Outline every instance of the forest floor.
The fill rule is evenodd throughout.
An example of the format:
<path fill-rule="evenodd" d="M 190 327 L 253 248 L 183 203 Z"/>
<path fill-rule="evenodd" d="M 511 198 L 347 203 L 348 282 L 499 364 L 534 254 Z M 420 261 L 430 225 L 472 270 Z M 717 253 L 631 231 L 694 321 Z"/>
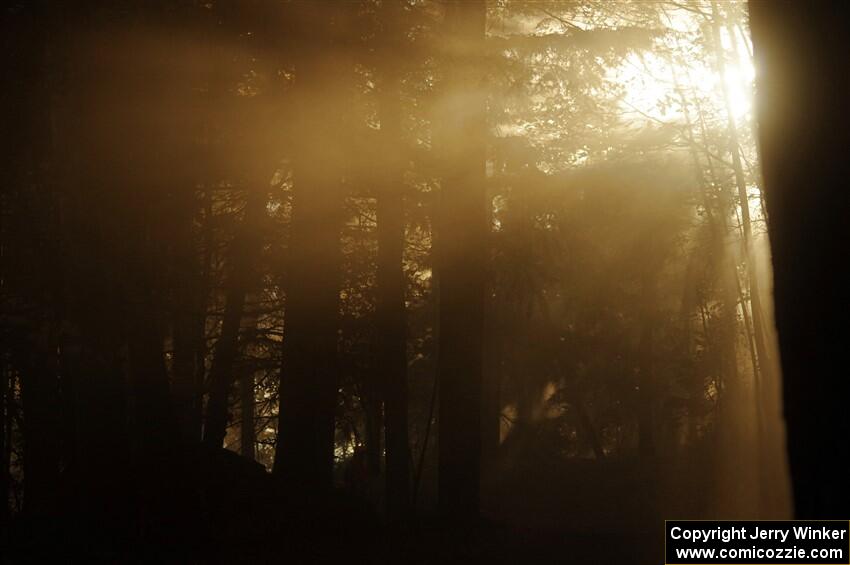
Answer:
<path fill-rule="evenodd" d="M 709 486 L 705 466 L 693 459 L 684 462 L 627 460 L 597 461 L 590 459 L 550 460 L 543 466 L 532 461 L 498 466 L 485 483 L 483 502 L 485 518 L 466 540 L 452 539 L 448 533 L 438 527 L 420 529 L 406 546 L 397 547 L 389 563 L 443 563 L 644 565 L 664 563 L 664 519 L 693 519 L 705 517 Z"/>
<path fill-rule="evenodd" d="M 173 485 L 161 497 L 165 506 L 141 505 L 147 516 L 144 529 L 139 529 L 138 506 L 124 526 L 68 516 L 48 524 L 19 521 L 10 535 L 9 563 L 88 563 L 263 564 L 268 563 L 471 564 L 476 563 L 509 564 L 646 565 L 663 563 L 664 519 L 702 518 L 707 493 L 705 467 L 691 457 L 686 464 L 632 459 L 608 460 L 519 458 L 494 465 L 486 474 L 482 491 L 483 518 L 463 535 L 425 508 L 417 525 L 401 531 L 389 531 L 368 504 L 340 491 L 325 502 L 276 494 L 271 475 L 224 450 L 197 462 L 193 470 L 217 468 L 217 472 L 193 476 L 193 484 Z M 179 502 L 182 491 L 190 491 L 191 505 L 181 507 Z"/>

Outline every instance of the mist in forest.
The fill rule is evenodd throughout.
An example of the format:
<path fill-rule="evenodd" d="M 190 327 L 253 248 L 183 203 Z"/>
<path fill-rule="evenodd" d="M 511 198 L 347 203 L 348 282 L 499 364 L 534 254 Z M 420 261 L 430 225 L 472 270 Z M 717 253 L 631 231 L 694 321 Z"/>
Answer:
<path fill-rule="evenodd" d="M 791 516 L 766 210 L 753 103 L 755 68 L 745 1 L 382 0 L 255 2 L 215 1 L 41 5 L 3 7 L 4 77 L 0 272 L 1 544 L 13 556 L 74 555 L 86 562 L 263 563 L 298 555 L 294 562 L 543 562 L 647 563 L 661 556 L 664 519 L 783 519 Z"/>

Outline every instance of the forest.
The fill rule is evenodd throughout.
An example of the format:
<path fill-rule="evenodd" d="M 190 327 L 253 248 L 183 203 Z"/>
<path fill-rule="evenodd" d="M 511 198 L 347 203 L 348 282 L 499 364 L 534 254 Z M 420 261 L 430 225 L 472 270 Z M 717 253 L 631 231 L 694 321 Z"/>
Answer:
<path fill-rule="evenodd" d="M 112 2 L 15 2 L 3 7 L 2 174 L 0 213 L 0 559 L 13 563 L 662 563 L 664 519 L 848 518 L 846 373 L 846 251 L 834 249 L 847 233 L 847 17 L 830 2 L 715 0 L 123 0 Z"/>

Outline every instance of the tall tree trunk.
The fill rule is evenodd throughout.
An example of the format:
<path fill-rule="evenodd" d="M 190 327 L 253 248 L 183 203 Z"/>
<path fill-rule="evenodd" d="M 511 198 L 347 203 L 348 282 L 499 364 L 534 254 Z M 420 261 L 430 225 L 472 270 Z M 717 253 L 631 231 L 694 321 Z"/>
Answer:
<path fill-rule="evenodd" d="M 235 380 L 234 372 L 238 353 L 240 328 L 242 323 L 247 292 L 255 278 L 261 243 L 259 233 L 268 198 L 266 185 L 263 181 L 252 183 L 247 190 L 245 209 L 241 225 L 229 248 L 225 304 L 221 333 L 214 348 L 210 372 L 210 390 L 205 421 L 203 442 L 210 447 L 221 447 L 225 438 L 228 418 L 228 399 Z"/>
<path fill-rule="evenodd" d="M 409 514 L 411 497 L 410 486 L 410 452 L 408 432 L 407 343 L 405 301 L 405 278 L 403 260 L 405 237 L 404 183 L 403 140 L 401 124 L 400 61 L 399 53 L 403 50 L 398 6 L 393 3 L 386 3 L 384 15 L 388 34 L 382 76 L 380 107 L 381 133 L 386 159 L 383 178 L 377 201 L 377 218 L 378 244 L 377 275 L 378 297 L 376 312 L 379 347 L 378 372 L 383 385 L 386 421 L 386 485 L 388 518 L 394 522 L 403 522 Z"/>
<path fill-rule="evenodd" d="M 387 502 L 389 515 L 394 519 L 402 519 L 408 513 L 410 498 L 410 474 L 409 461 L 407 372 L 406 329 L 404 292 L 405 282 L 402 261 L 404 238 L 404 214 L 400 189 L 398 185 L 387 190 L 378 200 L 378 237 L 379 241 L 378 278 L 379 299 L 377 315 L 380 346 L 379 370 L 385 386 Z"/>
<path fill-rule="evenodd" d="M 174 399 L 174 408 L 181 441 L 188 444 L 201 440 L 201 409 L 200 405 L 201 391 L 197 381 L 198 371 L 198 349 L 199 345 L 196 335 L 195 328 L 196 324 L 194 319 L 199 312 L 177 312 L 175 316 L 173 335 L 173 366 L 172 395 Z M 193 308 L 188 303 L 183 302 L 185 308 Z"/>
<path fill-rule="evenodd" d="M 843 246 L 846 239 L 850 197 L 847 187 L 850 170 L 846 147 L 850 147 L 850 113 L 846 110 L 850 92 L 850 76 L 847 71 L 849 13 L 836 3 L 819 1 L 805 2 L 752 0 L 749 5 L 757 72 L 757 109 L 760 145 L 769 216 L 774 276 L 775 314 L 780 345 L 784 391 L 784 416 L 787 423 L 787 444 L 797 518 L 840 518 L 850 514 L 850 494 L 845 466 L 836 463 L 850 458 L 850 413 L 846 407 L 850 383 L 846 376 L 846 351 L 849 338 L 847 320 L 847 290 L 850 286 L 850 271 Z"/>
<path fill-rule="evenodd" d="M 486 4 L 479 0 L 449 2 L 446 9 L 446 23 L 449 54 L 441 120 L 442 134 L 440 142 L 445 158 L 442 182 L 439 225 L 440 296 L 439 379 L 439 503 L 445 517 L 460 524 L 468 524 L 478 516 L 480 491 L 483 318 L 487 225 L 485 182 L 486 138 L 485 94 L 480 60 L 485 31 Z"/>
<path fill-rule="evenodd" d="M 173 347 L 173 375 L 171 387 L 175 416 L 181 441 L 187 444 L 197 443 L 201 438 L 201 388 L 198 382 L 200 351 L 203 347 L 203 336 L 198 335 L 199 319 L 203 318 L 206 305 L 200 258 L 194 243 L 193 224 L 195 213 L 195 193 L 187 188 L 184 200 L 175 206 L 181 209 L 176 222 L 174 265 L 176 275 L 172 325 Z"/>
<path fill-rule="evenodd" d="M 337 343 L 339 271 L 339 220 L 338 177 L 328 175 L 321 162 L 304 159 L 293 163 L 296 194 L 293 203 L 290 261 L 287 288 L 283 364 L 280 387 L 280 408 L 277 449 L 275 456 L 275 472 L 293 487 L 325 492 L 332 486 L 334 436 L 334 420 L 337 380 Z"/>
<path fill-rule="evenodd" d="M 143 299 L 139 309 L 133 313 L 133 323 L 127 339 L 131 408 L 130 417 L 132 436 L 132 448 L 138 460 L 147 460 L 151 453 L 160 453 L 173 443 L 175 436 L 173 432 L 175 427 L 171 407 L 168 379 L 164 358 L 162 322 L 157 308 L 150 299 Z"/>
<path fill-rule="evenodd" d="M 342 67 L 343 56 L 331 35 L 344 4 L 323 5 L 328 12 L 313 42 L 298 45 L 303 51 L 297 55 L 293 94 L 297 109 L 299 142 L 292 153 L 293 196 L 286 295 L 286 304 L 277 447 L 273 472 L 296 492 L 306 496 L 327 493 L 333 485 L 334 441 L 334 418 L 337 394 L 337 367 L 341 212 L 343 199 L 341 171 L 337 168 L 341 124 L 335 118 L 340 112 L 340 88 L 332 89 L 327 86 L 328 77 L 335 80 L 351 71 Z"/>

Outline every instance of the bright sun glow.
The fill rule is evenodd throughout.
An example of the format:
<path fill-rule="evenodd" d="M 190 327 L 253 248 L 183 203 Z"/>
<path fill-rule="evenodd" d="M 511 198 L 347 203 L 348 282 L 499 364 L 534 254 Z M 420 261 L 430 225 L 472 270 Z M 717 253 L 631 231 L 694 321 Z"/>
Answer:
<path fill-rule="evenodd" d="M 755 73 L 749 47 L 740 36 L 731 37 L 723 31 L 720 35 L 726 56 L 724 73 L 719 72 L 717 62 L 700 58 L 688 60 L 674 60 L 651 53 L 634 54 L 625 58 L 622 64 L 609 73 L 608 80 L 622 87 L 623 93 L 621 101 L 625 112 L 631 114 L 636 122 L 674 123 L 683 119 L 682 100 L 698 99 L 725 112 L 724 88 L 728 94 L 729 109 L 736 122 L 749 120 L 751 116 L 753 88 Z"/>
<path fill-rule="evenodd" d="M 740 60 L 736 65 L 731 65 L 727 67 L 725 74 L 725 79 L 729 94 L 731 110 L 736 119 L 747 117 L 750 113 L 752 108 L 752 86 L 754 78 L 754 71 L 751 60 Z"/>

